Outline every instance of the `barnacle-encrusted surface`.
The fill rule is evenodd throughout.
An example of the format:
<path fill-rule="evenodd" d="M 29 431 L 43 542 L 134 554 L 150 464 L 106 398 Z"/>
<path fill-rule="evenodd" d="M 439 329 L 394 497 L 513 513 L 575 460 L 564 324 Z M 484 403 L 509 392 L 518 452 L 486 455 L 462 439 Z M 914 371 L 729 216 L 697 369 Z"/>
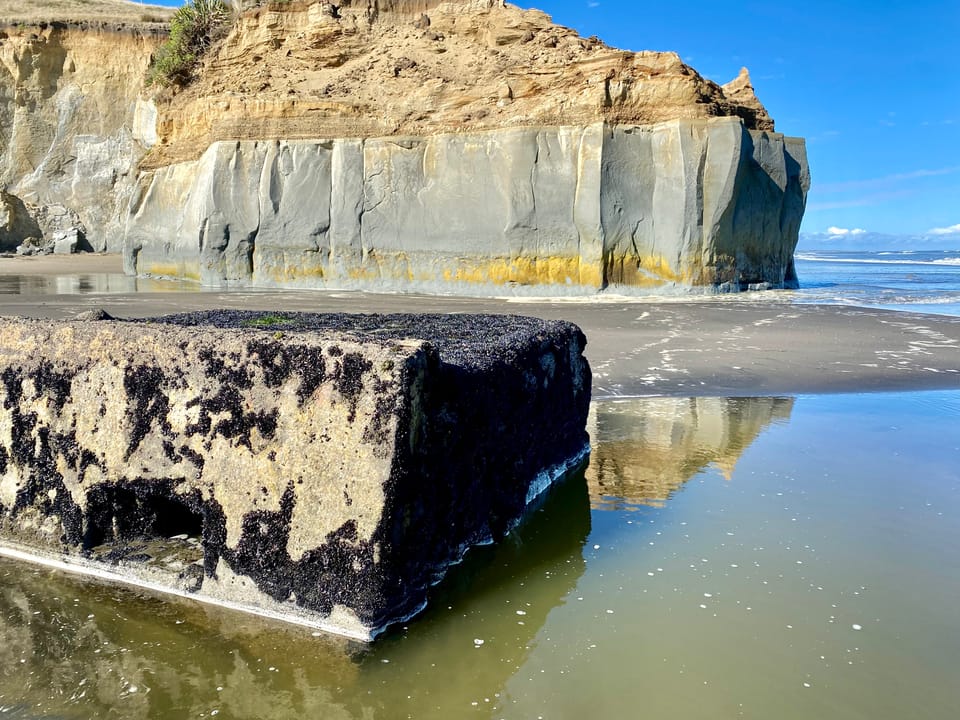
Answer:
<path fill-rule="evenodd" d="M 2 320 L 0 328 L 0 542 L 127 579 L 367 638 L 423 606 L 428 586 L 471 545 L 505 533 L 548 479 L 583 457 L 590 381 L 580 330 L 570 324 L 507 316 L 329 315 L 219 312 L 160 317 L 148 322 Z"/>

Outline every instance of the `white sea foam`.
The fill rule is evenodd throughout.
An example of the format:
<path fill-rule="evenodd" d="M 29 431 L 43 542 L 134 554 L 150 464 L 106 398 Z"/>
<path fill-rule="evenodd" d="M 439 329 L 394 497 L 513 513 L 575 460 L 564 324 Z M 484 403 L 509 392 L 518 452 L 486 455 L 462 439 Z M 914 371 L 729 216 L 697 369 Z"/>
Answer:
<path fill-rule="evenodd" d="M 808 253 L 796 253 L 794 259 L 809 262 L 854 264 L 901 265 L 917 265 L 960 266 L 960 257 L 952 257 L 932 259 L 919 259 L 906 256 L 896 259 L 886 259 L 855 257 L 841 257 L 820 255 Z"/>

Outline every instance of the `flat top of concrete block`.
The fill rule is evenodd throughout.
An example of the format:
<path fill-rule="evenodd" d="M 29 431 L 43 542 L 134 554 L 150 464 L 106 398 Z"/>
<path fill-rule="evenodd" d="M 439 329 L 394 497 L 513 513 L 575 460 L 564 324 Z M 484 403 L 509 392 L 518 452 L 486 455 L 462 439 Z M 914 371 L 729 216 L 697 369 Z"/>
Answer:
<path fill-rule="evenodd" d="M 187 326 L 209 326 L 221 328 L 268 330 L 279 332 L 332 332 L 349 334 L 362 341 L 422 340 L 431 344 L 438 352 L 442 362 L 468 369 L 481 369 L 498 362 L 508 362 L 522 349 L 535 342 L 542 342 L 548 338 L 582 333 L 577 326 L 569 322 L 545 320 L 526 316 L 481 314 L 368 314 L 272 312 L 216 310 L 155 317 L 148 321 Z"/>

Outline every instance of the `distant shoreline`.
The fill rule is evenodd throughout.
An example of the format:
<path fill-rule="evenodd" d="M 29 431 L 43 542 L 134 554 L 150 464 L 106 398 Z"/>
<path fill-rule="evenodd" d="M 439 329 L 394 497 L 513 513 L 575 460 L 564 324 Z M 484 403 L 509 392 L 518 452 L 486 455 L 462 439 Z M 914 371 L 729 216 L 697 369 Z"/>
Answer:
<path fill-rule="evenodd" d="M 0 314 L 64 319 L 96 306 L 117 317 L 147 317 L 166 313 L 214 308 L 279 309 L 287 311 L 387 313 L 396 312 L 485 312 L 519 314 L 574 321 L 587 333 L 595 399 L 649 395 L 694 396 L 757 396 L 937 389 L 960 389 L 960 318 L 842 306 L 792 303 L 787 294 L 765 293 L 666 301 L 606 296 L 548 299 L 479 298 L 314 290 L 200 289 L 196 291 L 21 295 L 0 293 Z M 0 258 L 0 275 L 51 276 L 122 272 L 122 261 L 118 255 L 83 255 Z"/>

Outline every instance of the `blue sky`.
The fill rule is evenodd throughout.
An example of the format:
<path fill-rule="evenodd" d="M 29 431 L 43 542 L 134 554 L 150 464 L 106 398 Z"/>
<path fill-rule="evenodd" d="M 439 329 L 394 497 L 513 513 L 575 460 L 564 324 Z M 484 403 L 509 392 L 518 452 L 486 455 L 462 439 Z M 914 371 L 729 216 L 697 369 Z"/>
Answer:
<path fill-rule="evenodd" d="M 868 232 L 923 237 L 960 246 L 960 0 L 871 0 L 807 0 L 801 3 L 742 0 L 738 3 L 697 0 L 646 3 L 635 0 L 516 0 L 515 5 L 538 8 L 585 35 L 596 35 L 611 45 L 632 50 L 673 50 L 704 76 L 721 83 L 734 78 L 742 65 L 749 68 L 758 96 L 773 117 L 779 132 L 806 138 L 813 182 L 802 230 L 810 236 L 865 237 Z M 178 5 L 177 0 L 164 0 L 163 4 Z"/>
<path fill-rule="evenodd" d="M 890 234 L 919 235 L 960 224 L 960 0 L 902 2 L 885 0 L 807 0 L 801 3 L 754 2 L 724 3 L 713 0 L 643 3 L 632 0 L 522 0 L 521 7 L 538 7 L 552 15 L 555 21 L 627 49 L 673 50 L 707 78 L 722 83 L 734 78 L 742 65 L 749 69 L 759 97 L 775 120 L 778 131 L 806 138 L 813 182 L 802 231 L 829 235 L 828 229 Z M 954 235 L 960 247 L 960 225 Z M 946 239 L 947 232 L 932 237 Z"/>

